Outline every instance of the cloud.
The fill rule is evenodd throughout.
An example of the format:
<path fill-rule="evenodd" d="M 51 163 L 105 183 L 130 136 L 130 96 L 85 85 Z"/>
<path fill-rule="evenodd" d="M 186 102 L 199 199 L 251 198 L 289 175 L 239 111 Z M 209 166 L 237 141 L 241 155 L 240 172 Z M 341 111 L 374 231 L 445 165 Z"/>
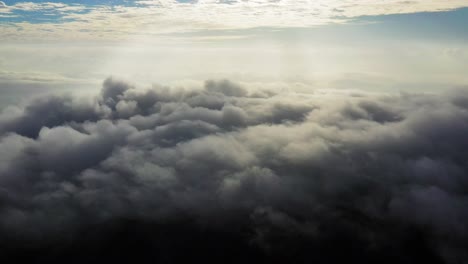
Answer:
<path fill-rule="evenodd" d="M 0 116 L 0 232 L 3 238 L 0 257 L 39 255 L 41 261 L 60 261 L 71 255 L 81 262 L 91 255 L 102 261 L 129 259 L 158 259 L 174 262 L 197 259 L 213 262 L 228 258 L 234 263 L 252 260 L 259 262 L 311 261 L 320 262 L 400 262 L 457 263 L 468 260 L 464 247 L 468 241 L 467 155 L 468 145 L 468 92 L 460 90 L 438 95 L 406 94 L 387 96 L 364 95 L 360 96 L 303 94 L 269 91 L 259 96 L 249 88 L 227 80 L 209 80 L 200 88 L 172 88 L 155 85 L 152 89 L 140 90 L 125 82 L 109 77 L 97 98 L 82 99 L 71 96 L 50 96 L 33 100 L 23 108 L 11 108 Z"/>
<path fill-rule="evenodd" d="M 282 0 L 278 1 L 260 0 L 250 1 L 235 0 L 231 1 L 194 1 L 190 2 L 168 1 L 143 1 L 127 2 L 123 5 L 97 5 L 21 2 L 11 6 L 11 11 L 23 19 L 15 19 L 16 23 L 10 23 L 1 27 L 3 33 L 11 39 L 37 38 L 38 32 L 44 37 L 55 39 L 59 37 L 67 39 L 126 39 L 130 35 L 139 38 L 143 35 L 206 31 L 215 30 L 231 30 L 265 28 L 302 28 L 320 25 L 346 23 L 357 17 L 444 11 L 451 10 L 468 6 L 465 0 L 439 1 L 412 1 L 388 0 L 370 1 L 366 0 L 342 1 Z M 22 29 L 20 33 L 16 32 L 18 27 Z"/>

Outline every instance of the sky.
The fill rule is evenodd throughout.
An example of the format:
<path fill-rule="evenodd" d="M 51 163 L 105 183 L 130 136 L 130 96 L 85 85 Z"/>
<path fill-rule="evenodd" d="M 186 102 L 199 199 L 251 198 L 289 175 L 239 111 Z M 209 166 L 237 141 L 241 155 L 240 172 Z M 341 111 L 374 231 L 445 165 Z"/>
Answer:
<path fill-rule="evenodd" d="M 0 5 L 0 262 L 42 263 L 194 263 L 400 263 L 453 264 L 468 263 L 468 136 L 468 0 L 281 0 L 29 1 L 1 0 Z"/>
<path fill-rule="evenodd" d="M 468 36 L 465 26 L 468 21 L 467 1 L 367 1 L 363 0 L 335 1 L 168 1 L 35 1 L 31 2 L 5 1 L 0 5 L 0 32 L 2 39 L 0 46 L 0 82 L 10 98 L 18 98 L 15 93 L 27 94 L 31 88 L 38 91 L 72 88 L 77 92 L 96 92 L 96 85 L 109 76 L 114 75 L 147 86 L 153 83 L 176 84 L 181 82 L 202 81 L 209 78 L 235 78 L 239 81 L 280 83 L 293 80 L 310 90 L 320 88 L 343 89 L 369 89 L 377 92 L 424 91 L 430 92 L 466 85 L 467 78 L 463 71 L 468 61 L 466 43 Z"/>

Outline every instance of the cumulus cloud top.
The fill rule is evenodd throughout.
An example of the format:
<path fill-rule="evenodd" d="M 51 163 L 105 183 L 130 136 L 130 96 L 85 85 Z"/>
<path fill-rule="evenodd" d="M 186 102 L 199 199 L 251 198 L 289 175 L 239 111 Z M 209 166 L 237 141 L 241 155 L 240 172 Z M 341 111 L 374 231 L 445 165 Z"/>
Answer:
<path fill-rule="evenodd" d="M 213 260 L 220 256 L 211 247 L 217 247 L 238 261 L 244 253 L 251 260 L 285 260 L 293 256 L 299 261 L 338 261 L 340 256 L 351 261 L 411 262 L 416 261 L 456 263 L 468 260 L 464 246 L 468 241 L 468 177 L 468 137 L 468 94 L 462 90 L 440 95 L 354 96 L 330 96 L 271 91 L 254 91 L 228 80 L 210 80 L 200 89 L 157 87 L 146 90 L 135 89 L 130 84 L 110 78 L 105 81 L 100 96 L 88 100 L 67 96 L 38 98 L 22 108 L 10 108 L 0 116 L 0 233 L 9 244 L 18 241 L 40 244 L 68 241 L 81 250 L 91 250 L 95 236 L 111 244 L 122 225 L 143 244 L 164 259 L 178 259 L 177 254 L 163 249 L 178 249 Z M 188 244 L 181 245 L 178 239 L 189 239 Z M 2 253 L 7 256 L 11 253 L 6 246 Z M 105 227 L 92 235 L 96 226 Z"/>

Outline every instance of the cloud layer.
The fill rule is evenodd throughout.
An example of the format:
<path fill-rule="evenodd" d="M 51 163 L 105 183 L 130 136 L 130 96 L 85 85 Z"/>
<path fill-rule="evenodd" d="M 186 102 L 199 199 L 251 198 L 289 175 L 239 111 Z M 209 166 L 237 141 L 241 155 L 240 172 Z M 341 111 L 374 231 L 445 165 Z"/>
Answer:
<path fill-rule="evenodd" d="M 0 117 L 0 233 L 2 237 L 0 257 L 7 258 L 17 255 L 39 257 L 37 261 L 62 261 L 67 256 L 75 254 L 75 262 L 87 260 L 92 255 L 101 261 L 128 257 L 158 259 L 162 262 L 181 261 L 192 257 L 210 261 L 226 260 L 230 263 L 252 260 L 259 262 L 320 262 L 339 261 L 392 263 L 396 262 L 461 263 L 468 260 L 464 247 L 468 242 L 468 162 L 468 92 L 461 90 L 435 96 L 403 94 L 396 96 L 302 94 L 284 91 L 251 89 L 227 80 L 209 80 L 200 88 L 172 88 L 157 86 L 147 90 L 134 89 L 131 84 L 110 78 L 104 82 L 100 95 L 90 100 L 69 96 L 44 97 L 32 101 L 23 108 L 12 107 L 5 110 Z"/>
<path fill-rule="evenodd" d="M 356 17 L 443 11 L 451 10 L 468 6 L 465 0 L 438 1 L 420 0 L 416 1 L 384 0 L 375 1 L 363 0 L 334 1 L 300 0 L 234 0 L 230 1 L 212 0 L 194 1 L 157 0 L 153 1 L 123 1 L 118 4 L 103 4 L 98 1 L 99 5 L 89 5 L 79 2 L 67 4 L 54 2 L 19 2 L 9 5 L 0 3 L 0 21 L 6 21 L 0 28 L 0 32 L 8 40 L 41 39 L 104 39 L 108 40 L 125 39 L 130 36 L 140 38 L 155 34 L 212 30 L 227 30 L 259 28 L 271 28 L 308 27 L 327 24 L 344 23 Z"/>

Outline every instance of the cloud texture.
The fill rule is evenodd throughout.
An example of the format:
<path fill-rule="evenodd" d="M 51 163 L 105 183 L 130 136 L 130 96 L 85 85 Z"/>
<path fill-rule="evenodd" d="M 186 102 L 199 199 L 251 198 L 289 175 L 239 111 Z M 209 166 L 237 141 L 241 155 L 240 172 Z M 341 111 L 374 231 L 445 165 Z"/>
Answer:
<path fill-rule="evenodd" d="M 68 96 L 39 98 L 20 108 L 8 108 L 0 116 L 0 252 L 0 258 L 22 257 L 28 260 L 58 262 L 74 256 L 72 262 L 89 261 L 156 261 L 168 263 L 195 259 L 231 263 L 250 262 L 327 263 L 341 261 L 368 263 L 411 263 L 423 261 L 427 263 L 466 263 L 468 259 L 464 246 L 468 243 L 468 106 L 468 92 L 460 90 L 440 95 L 416 95 L 404 94 L 392 96 L 303 94 L 282 91 L 251 89 L 227 80 L 210 80 L 201 88 L 187 89 L 156 86 L 147 90 L 134 89 L 129 83 L 110 78 L 105 81 L 100 95 L 91 100 Z"/>
<path fill-rule="evenodd" d="M 232 30 L 262 28 L 298 28 L 341 23 L 346 23 L 355 18 L 365 16 L 376 16 L 425 12 L 435 12 L 451 10 L 468 6 L 466 0 L 452 0 L 448 1 L 422 0 L 405 1 L 397 0 L 242 0 L 209 0 L 187 1 L 168 0 L 140 1 L 120 1 L 94 1 L 94 5 L 87 1 L 71 1 L 67 4 L 53 1 L 47 2 L 18 2 L 8 5 L 0 3 L 0 22 L 4 22 L 0 27 L 0 33 L 8 40 L 18 41 L 44 39 L 55 40 L 59 39 L 74 40 L 125 40 L 130 36 L 134 38 L 155 34 L 160 35 L 185 32 L 194 32 L 210 30 Z"/>

